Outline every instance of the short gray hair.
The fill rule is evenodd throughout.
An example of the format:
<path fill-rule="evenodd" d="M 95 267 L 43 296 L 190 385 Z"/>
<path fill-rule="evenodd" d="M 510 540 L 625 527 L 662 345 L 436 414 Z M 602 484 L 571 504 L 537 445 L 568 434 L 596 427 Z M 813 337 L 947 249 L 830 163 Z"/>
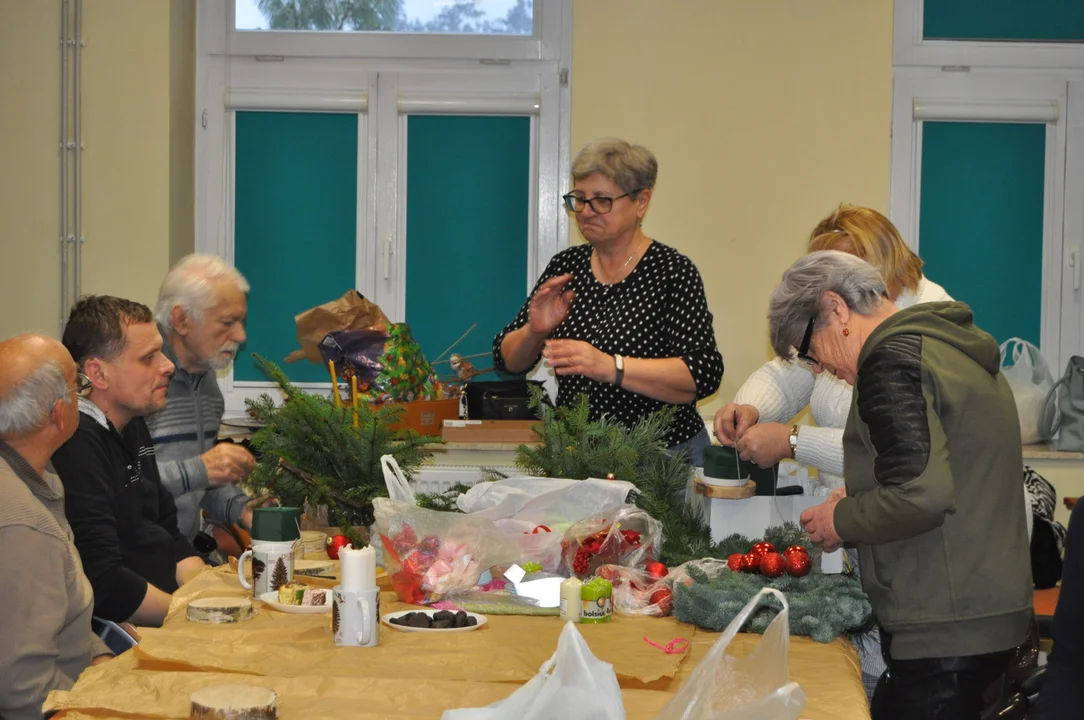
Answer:
<path fill-rule="evenodd" d="M 640 145 L 633 145 L 623 140 L 611 138 L 605 138 L 592 141 L 582 148 L 572 163 L 571 174 L 574 180 L 581 180 L 595 173 L 600 173 L 608 177 L 625 192 L 630 194 L 654 187 L 658 172 L 657 160 L 650 150 Z"/>
<path fill-rule="evenodd" d="M 172 328 L 171 315 L 173 308 L 178 305 L 195 320 L 199 320 L 203 312 L 217 302 L 213 283 L 223 279 L 232 282 L 240 292 L 247 294 L 250 289 L 249 283 L 237 269 L 218 256 L 202 254 L 191 254 L 178 261 L 168 272 L 161 285 L 155 309 L 155 319 L 167 330 Z"/>
<path fill-rule="evenodd" d="M 60 364 L 54 361 L 47 361 L 35 369 L 23 380 L 0 397 L 0 436 L 27 434 L 44 427 L 55 404 L 59 400 L 69 403 L 73 401 L 73 393 Z"/>
<path fill-rule="evenodd" d="M 770 296 L 769 329 L 772 346 L 778 356 L 789 359 L 794 349 L 799 348 L 811 317 L 816 317 L 815 327 L 825 323 L 826 308 L 823 300 L 825 292 L 832 291 L 840 295 L 850 309 L 861 314 L 869 314 L 878 307 L 887 294 L 885 283 L 877 269 L 860 258 L 845 252 L 830 250 L 813 252 L 800 258 L 784 273 L 782 281 Z"/>

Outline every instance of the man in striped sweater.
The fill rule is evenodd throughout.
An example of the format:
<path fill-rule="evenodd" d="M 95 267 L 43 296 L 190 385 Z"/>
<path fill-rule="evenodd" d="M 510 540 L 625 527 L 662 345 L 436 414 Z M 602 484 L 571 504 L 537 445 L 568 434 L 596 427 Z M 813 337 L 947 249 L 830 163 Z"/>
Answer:
<path fill-rule="evenodd" d="M 202 529 L 202 510 L 215 522 L 250 528 L 254 501 L 236 484 L 248 477 L 256 462 L 249 450 L 231 443 L 215 444 L 224 410 L 224 401 L 215 372 L 229 367 L 245 337 L 244 325 L 249 284 L 236 269 L 215 256 L 194 254 L 181 259 L 169 272 L 162 283 L 155 311 L 165 353 L 177 368 L 169 383 L 166 407 L 160 412 L 146 418 L 154 443 L 158 467 L 163 484 L 176 500 L 179 530 L 191 541 Z"/>

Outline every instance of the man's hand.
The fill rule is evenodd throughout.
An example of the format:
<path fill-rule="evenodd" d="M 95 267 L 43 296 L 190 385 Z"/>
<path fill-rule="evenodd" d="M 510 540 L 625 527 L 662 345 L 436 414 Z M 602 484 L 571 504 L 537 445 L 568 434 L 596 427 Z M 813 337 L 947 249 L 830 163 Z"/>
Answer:
<path fill-rule="evenodd" d="M 723 446 L 735 446 L 737 440 L 741 438 L 747 430 L 758 422 L 759 412 L 755 406 L 732 403 L 728 403 L 716 413 L 714 421 L 714 434 Z"/>
<path fill-rule="evenodd" d="M 176 578 L 178 586 L 182 585 L 186 582 L 209 566 L 198 556 L 191 556 L 179 561 L 176 565 Z"/>
<path fill-rule="evenodd" d="M 102 664 L 114 658 L 114 655 L 110 654 L 102 654 L 104 655 L 99 655 L 93 658 L 91 665 L 96 666 Z"/>
<path fill-rule="evenodd" d="M 585 341 L 566 339 L 555 339 L 545 341 L 543 354 L 548 366 L 554 368 L 556 375 L 582 375 L 598 382 L 614 383 L 616 375 L 616 365 L 614 357 L 604 353 Z"/>
<path fill-rule="evenodd" d="M 765 423 L 753 425 L 740 435 L 736 443 L 736 447 L 742 460 L 752 461 L 762 468 L 769 468 L 783 459 L 791 457 L 790 439 L 791 427 L 780 423 Z"/>
<path fill-rule="evenodd" d="M 211 449 L 201 455 L 208 474 L 209 485 L 216 486 L 238 482 L 246 478 L 255 466 L 256 460 L 252 453 L 243 447 L 234 443 L 224 442 L 216 445 Z"/>
<path fill-rule="evenodd" d="M 254 498 L 247 503 L 241 513 L 238 523 L 244 530 L 249 531 L 251 530 L 254 509 L 262 508 L 277 502 L 276 498 L 270 496 Z"/>
<path fill-rule="evenodd" d="M 843 541 L 836 532 L 834 525 L 834 510 L 839 501 L 846 496 L 845 488 L 839 488 L 831 493 L 827 501 L 820 505 L 807 509 L 801 514 L 800 519 L 805 529 L 811 536 L 812 541 L 821 545 L 825 551 L 831 552 L 837 549 Z"/>

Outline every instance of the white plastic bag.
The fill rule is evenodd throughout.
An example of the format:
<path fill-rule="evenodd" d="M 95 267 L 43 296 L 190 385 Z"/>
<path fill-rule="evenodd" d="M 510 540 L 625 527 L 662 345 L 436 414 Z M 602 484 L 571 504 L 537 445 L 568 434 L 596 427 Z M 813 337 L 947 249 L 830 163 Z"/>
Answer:
<path fill-rule="evenodd" d="M 1013 338 L 1000 345 L 1002 372 L 1012 390 L 1019 415 L 1022 443 L 1026 445 L 1043 441 L 1042 424 L 1046 398 L 1053 385 L 1053 381 L 1046 363 L 1038 347 L 1020 338 Z M 1012 361 L 1007 368 L 1006 361 Z"/>
<path fill-rule="evenodd" d="M 574 623 L 566 623 L 560 635 L 556 651 L 541 667 L 537 675 L 506 698 L 483 708 L 470 708 L 445 711 L 441 720 L 624 720 L 625 714 L 620 688 L 612 665 L 601 661 L 594 656 Z"/>
<path fill-rule="evenodd" d="M 390 500 L 404 502 L 416 505 L 415 494 L 393 455 L 383 455 L 380 460 Z"/>
<path fill-rule="evenodd" d="M 775 588 L 763 588 L 737 615 L 686 682 L 657 716 L 655 720 L 797 720 L 805 706 L 805 695 L 797 683 L 789 681 L 789 607 L 784 595 Z M 734 657 L 727 653 L 730 643 L 768 593 L 775 595 L 783 605 L 782 609 L 771 622 L 754 650 L 744 657 Z"/>

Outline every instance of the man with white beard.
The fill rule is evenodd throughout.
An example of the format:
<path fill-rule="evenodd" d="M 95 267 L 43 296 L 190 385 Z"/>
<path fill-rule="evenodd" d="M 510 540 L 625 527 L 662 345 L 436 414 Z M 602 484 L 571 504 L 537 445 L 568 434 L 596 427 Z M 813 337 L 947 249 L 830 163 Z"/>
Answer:
<path fill-rule="evenodd" d="M 246 478 L 255 466 L 255 457 L 242 446 L 227 442 L 216 444 L 225 403 L 215 373 L 229 366 L 246 337 L 244 327 L 247 310 L 248 281 L 233 267 L 216 256 L 193 254 L 182 259 L 165 275 L 154 313 L 162 336 L 164 352 L 177 367 L 169 383 L 166 407 L 160 412 L 145 419 L 152 435 L 161 481 L 176 500 L 179 530 L 192 542 L 202 529 L 201 511 L 205 511 L 213 522 L 239 525 L 248 531 L 255 502 L 236 484 Z M 196 544 L 202 553 L 212 552 L 213 546 L 199 547 L 207 542 Z"/>

